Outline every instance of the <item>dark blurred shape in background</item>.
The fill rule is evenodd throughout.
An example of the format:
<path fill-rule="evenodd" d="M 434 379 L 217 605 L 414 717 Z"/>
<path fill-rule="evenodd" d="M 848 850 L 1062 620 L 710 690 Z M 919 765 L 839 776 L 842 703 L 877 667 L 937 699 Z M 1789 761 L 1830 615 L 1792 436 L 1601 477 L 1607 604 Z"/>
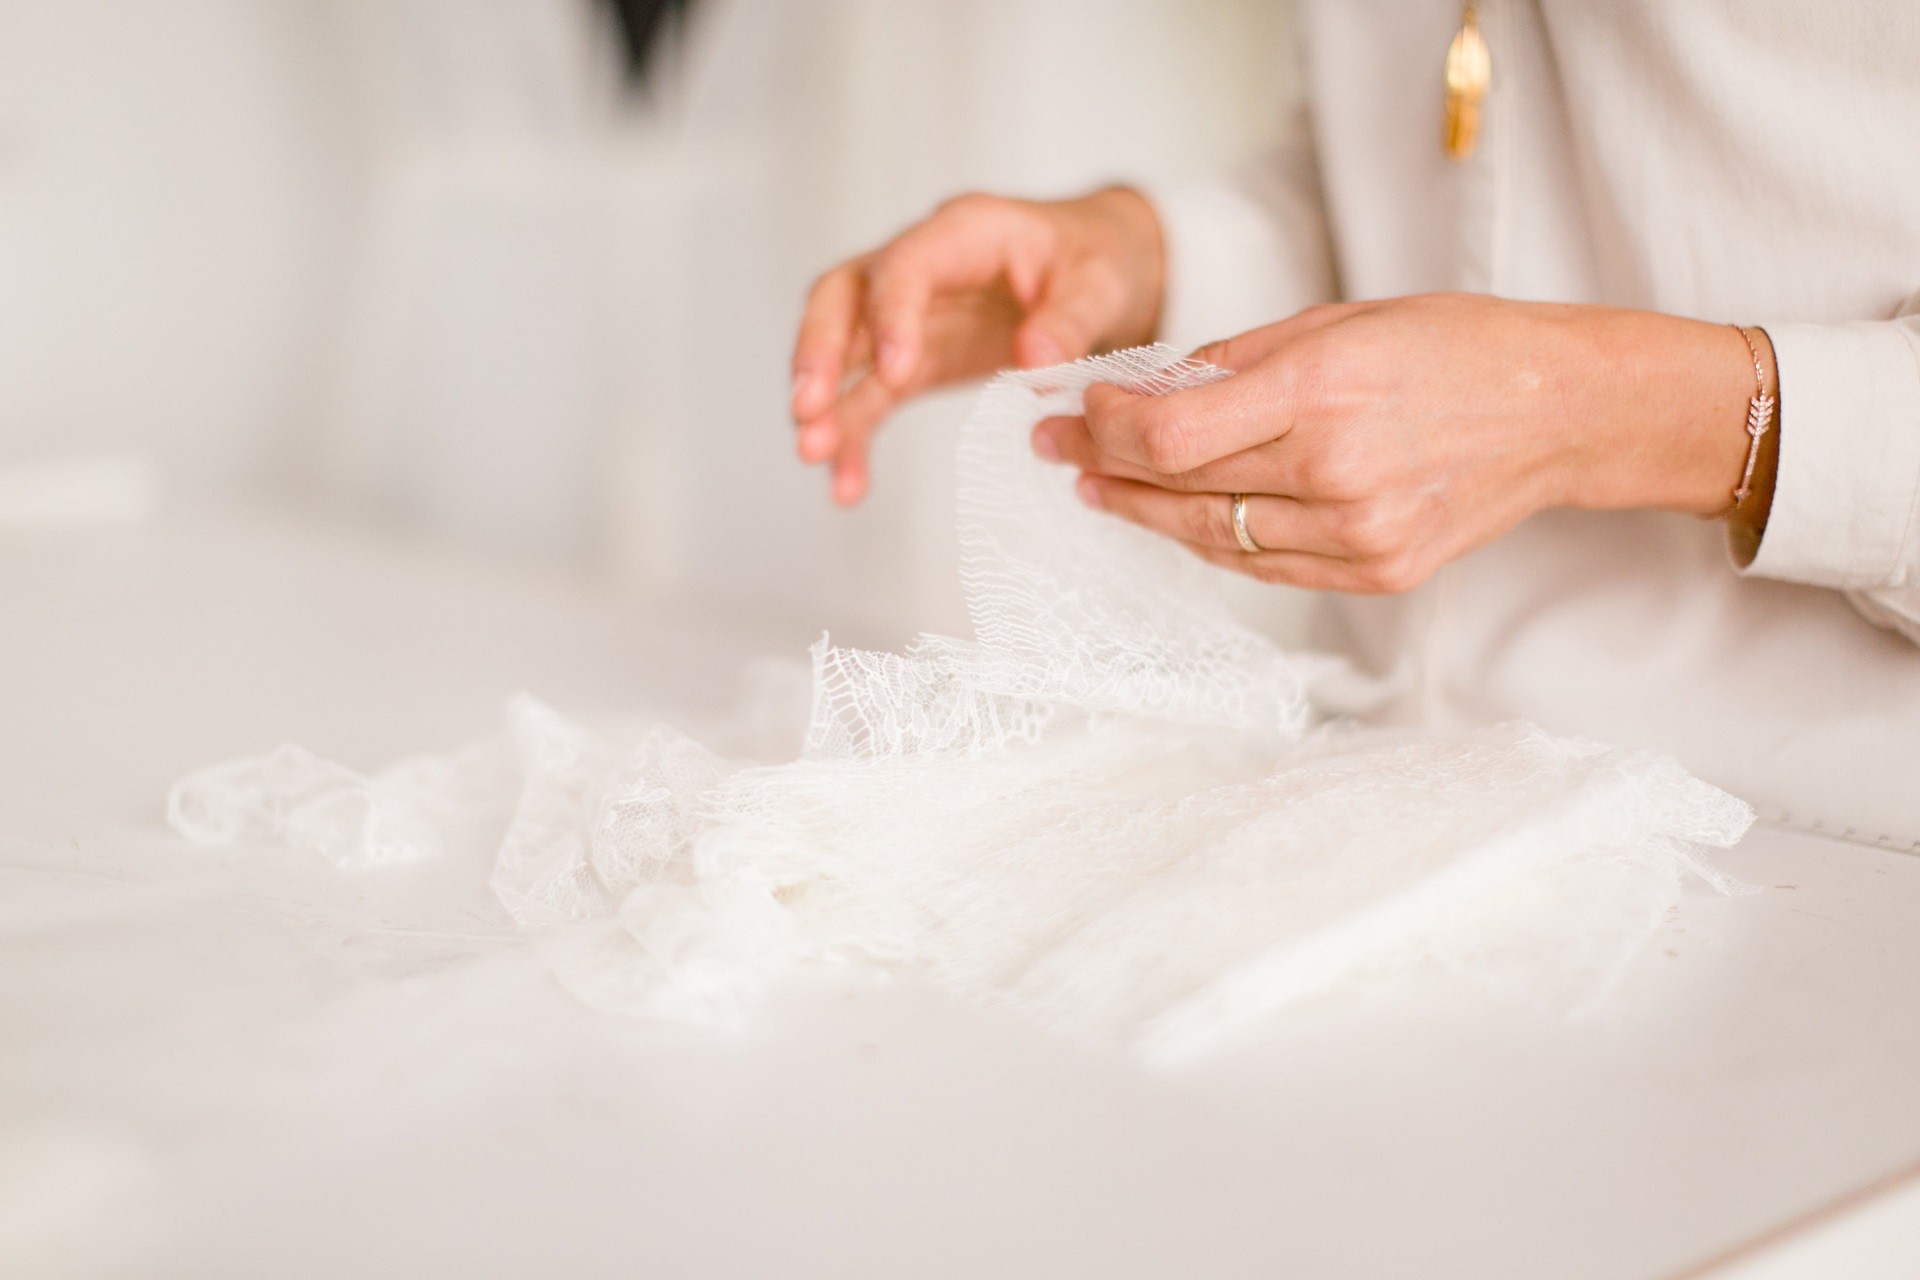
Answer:
<path fill-rule="evenodd" d="M 628 79 L 636 83 L 646 83 L 651 56 L 662 40 L 683 26 L 686 14 L 694 0 L 602 0 L 616 15 L 625 53 Z"/>

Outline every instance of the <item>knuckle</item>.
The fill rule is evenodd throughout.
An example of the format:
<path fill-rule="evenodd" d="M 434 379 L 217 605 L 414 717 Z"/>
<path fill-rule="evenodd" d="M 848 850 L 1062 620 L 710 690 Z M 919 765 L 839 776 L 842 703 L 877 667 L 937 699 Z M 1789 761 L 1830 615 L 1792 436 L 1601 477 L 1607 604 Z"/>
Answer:
<path fill-rule="evenodd" d="M 1304 453 L 1299 464 L 1301 485 L 1312 495 L 1337 500 L 1356 500 L 1365 496 L 1356 464 L 1344 450 L 1323 444 Z"/>
<path fill-rule="evenodd" d="M 1142 453 L 1148 465 L 1159 475 L 1176 474 L 1186 469 L 1187 453 L 1182 432 L 1178 425 L 1169 423 L 1158 426 L 1150 430 L 1142 440 Z"/>
<path fill-rule="evenodd" d="M 928 241 L 921 228 L 915 228 L 875 253 L 867 267 L 866 276 L 870 299 L 882 299 L 914 288 L 928 273 L 930 258 L 937 254 L 937 246 Z"/>
<path fill-rule="evenodd" d="M 1372 594 L 1398 594 L 1411 590 L 1423 583 L 1428 575 L 1424 566 L 1408 555 L 1387 555 L 1365 562 L 1361 567 L 1361 579 L 1365 592 Z"/>
<path fill-rule="evenodd" d="M 899 242 L 895 242 L 876 253 L 868 269 L 868 281 L 873 292 L 877 295 L 886 293 L 889 289 L 895 287 L 910 268 L 911 250 Z"/>
<path fill-rule="evenodd" d="M 1399 521 L 1379 502 L 1363 500 L 1345 508 L 1337 523 L 1339 538 L 1349 550 L 1368 557 L 1384 557 L 1397 549 L 1401 543 Z"/>
<path fill-rule="evenodd" d="M 1005 198 L 978 191 L 968 191 L 946 199 L 936 208 L 934 216 L 938 218 L 970 218 L 999 210 L 1007 203 Z"/>
<path fill-rule="evenodd" d="M 1160 409 L 1150 409 L 1142 413 L 1140 424 L 1140 451 L 1145 462 L 1159 474 L 1176 474 L 1190 470 L 1190 431 L 1180 417 Z"/>
<path fill-rule="evenodd" d="M 807 301 L 809 309 L 817 309 L 830 301 L 833 293 L 840 288 L 848 273 L 851 269 L 850 264 L 840 264 L 816 276 L 808 288 Z"/>

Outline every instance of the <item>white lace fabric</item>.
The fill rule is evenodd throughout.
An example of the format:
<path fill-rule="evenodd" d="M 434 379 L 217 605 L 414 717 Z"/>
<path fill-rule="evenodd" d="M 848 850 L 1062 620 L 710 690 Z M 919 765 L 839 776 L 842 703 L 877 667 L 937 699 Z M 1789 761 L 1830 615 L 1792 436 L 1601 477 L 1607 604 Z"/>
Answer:
<path fill-rule="evenodd" d="M 959 449 L 962 569 L 975 638 L 923 637 L 902 655 L 815 646 L 811 713 L 800 758 L 772 766 L 729 759 L 664 724 L 624 737 L 593 733 L 524 696 L 509 704 L 503 736 L 451 757 L 415 759 L 368 779 L 291 748 L 195 774 L 173 789 L 170 819 L 190 839 L 278 838 L 359 871 L 437 856 L 450 823 L 484 824 L 503 785 L 518 797 L 503 826 L 491 883 L 514 918 L 543 937 L 563 981 L 590 1001 L 651 1014 L 731 1023 L 748 1017 L 795 966 L 833 962 L 922 975 L 961 997 L 1008 1007 L 1070 1038 L 1172 1062 L 1211 1052 L 1288 1003 L 1347 980 L 1453 970 L 1571 1007 L 1598 997 L 1694 876 L 1726 889 L 1694 851 L 1735 843 L 1752 820 L 1748 807 L 1655 755 L 1555 739 L 1523 724 L 1439 736 L 1316 723 L 1309 691 L 1331 660 L 1285 652 L 1232 616 L 1214 570 L 1168 542 L 1080 505 L 1069 472 L 1033 460 L 1026 437 L 1039 418 L 1072 410 L 1096 380 L 1154 394 L 1227 376 L 1157 347 L 999 377 L 982 394 Z"/>

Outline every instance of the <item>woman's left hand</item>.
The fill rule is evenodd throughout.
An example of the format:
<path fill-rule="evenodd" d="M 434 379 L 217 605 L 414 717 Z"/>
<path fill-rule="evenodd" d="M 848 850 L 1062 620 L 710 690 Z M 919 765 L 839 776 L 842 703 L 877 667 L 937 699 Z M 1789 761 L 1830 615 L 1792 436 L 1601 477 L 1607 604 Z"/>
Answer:
<path fill-rule="evenodd" d="M 1742 338 L 1729 326 L 1624 309 L 1514 302 L 1479 295 L 1449 294 L 1317 307 L 1195 353 L 1238 376 L 1156 398 L 1102 385 L 1088 389 L 1084 417 L 1048 419 L 1034 429 L 1036 453 L 1081 468 L 1080 494 L 1087 503 L 1182 541 L 1205 559 L 1268 581 L 1360 594 L 1402 591 L 1546 507 L 1663 508 L 1710 516 L 1727 509 L 1747 457 L 1746 408 L 1754 383 L 1752 360 Z M 1243 551 L 1233 528 L 1231 495 L 1247 493 L 1246 522 L 1259 553 Z"/>

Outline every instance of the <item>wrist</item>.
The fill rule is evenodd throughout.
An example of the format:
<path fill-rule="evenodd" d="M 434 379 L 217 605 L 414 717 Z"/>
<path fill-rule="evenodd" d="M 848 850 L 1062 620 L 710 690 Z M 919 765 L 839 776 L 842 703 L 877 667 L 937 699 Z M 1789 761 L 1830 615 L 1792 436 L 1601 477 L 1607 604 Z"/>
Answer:
<path fill-rule="evenodd" d="M 1649 312 L 1594 308 L 1589 348 L 1594 374 L 1587 381 L 1592 413 L 1570 415 L 1579 426 L 1581 460 L 1572 480 L 1581 488 L 1569 505 L 1607 509 L 1666 509 L 1710 518 L 1727 514 L 1743 476 L 1750 438 L 1746 430 L 1748 405 L 1755 392 L 1754 355 L 1733 327 Z M 1775 385 L 1770 344 L 1754 331 L 1768 394 Z"/>

